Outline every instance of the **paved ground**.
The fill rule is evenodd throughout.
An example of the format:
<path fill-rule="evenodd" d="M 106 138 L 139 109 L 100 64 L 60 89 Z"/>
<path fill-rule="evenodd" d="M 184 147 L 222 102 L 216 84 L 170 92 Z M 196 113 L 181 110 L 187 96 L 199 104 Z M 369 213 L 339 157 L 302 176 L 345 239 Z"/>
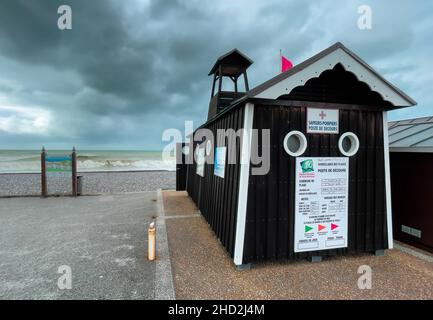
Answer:
<path fill-rule="evenodd" d="M 329 258 L 320 263 L 313 263 L 306 261 L 271 263 L 265 263 L 253 266 L 251 270 L 239 272 L 235 270 L 232 260 L 221 246 L 203 217 L 199 215 L 193 203 L 184 192 L 164 191 L 163 195 L 166 214 L 166 223 L 175 290 L 177 299 L 433 299 L 433 263 L 428 259 L 423 259 L 399 250 L 387 250 L 385 256 L 379 258 L 369 254 L 352 256 Z M 362 264 L 372 267 L 372 290 L 360 290 L 357 284 L 359 276 L 358 269 Z"/>
<path fill-rule="evenodd" d="M 432 256 L 420 251 L 413 255 L 413 250 L 406 246 L 399 245 L 400 250 L 387 251 L 384 257 L 365 255 L 337 257 L 315 264 L 305 261 L 258 264 L 248 271 L 239 272 L 235 270 L 233 263 L 191 201 L 184 192 L 164 191 L 163 194 L 154 192 L 116 194 L 100 196 L 86 196 L 75 199 L 67 197 L 42 199 L 36 198 L 22 198 L 0 199 L 0 299 L 173 299 L 173 282 L 177 299 L 433 299 L 433 269 Z M 157 217 L 158 236 L 157 241 L 157 262 L 150 262 L 145 259 L 147 243 L 146 229 L 153 217 Z M 357 284 L 359 276 L 357 272 L 360 265 L 369 265 L 373 271 L 373 288 L 369 290 L 359 290 Z M 72 271 L 72 290 L 60 290 L 57 285 L 59 277 L 58 268 L 63 265 L 70 266 Z M 163 237 L 167 229 L 168 241 Z M 162 209 L 162 201 L 165 208 L 165 215 Z"/>
<path fill-rule="evenodd" d="M 153 299 L 155 283 L 155 264 L 148 261 L 145 257 L 147 250 L 147 226 L 156 214 L 156 192 L 147 192 L 80 197 L 76 199 L 67 197 L 42 199 L 36 198 L 22 198 L 0 199 L 0 299 Z M 60 290 L 57 285 L 58 278 L 62 275 L 57 272 L 60 265 L 69 265 L 72 271 L 72 290 Z"/>

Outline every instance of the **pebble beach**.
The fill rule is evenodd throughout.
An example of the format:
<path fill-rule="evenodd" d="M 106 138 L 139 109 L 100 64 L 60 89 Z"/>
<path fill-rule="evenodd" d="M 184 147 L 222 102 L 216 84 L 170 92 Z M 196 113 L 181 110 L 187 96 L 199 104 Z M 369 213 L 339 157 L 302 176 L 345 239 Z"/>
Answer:
<path fill-rule="evenodd" d="M 165 189 L 174 189 L 175 185 L 176 175 L 174 171 L 131 171 L 125 172 L 113 171 L 111 172 L 92 172 L 78 173 L 78 176 L 82 176 L 82 195 L 88 195 L 130 192 L 154 191 L 160 188 Z M 25 196 L 39 196 L 41 191 L 41 178 L 40 174 L 34 173 L 2 173 L 0 176 L 0 197 Z M 57 176 L 47 177 L 49 195 L 67 195 L 71 193 L 71 179 L 68 177 Z"/>

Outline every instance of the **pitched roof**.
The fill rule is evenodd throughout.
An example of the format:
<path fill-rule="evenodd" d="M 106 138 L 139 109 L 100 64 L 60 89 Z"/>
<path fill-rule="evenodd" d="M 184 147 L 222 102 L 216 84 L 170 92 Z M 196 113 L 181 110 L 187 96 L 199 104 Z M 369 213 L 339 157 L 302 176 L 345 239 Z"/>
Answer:
<path fill-rule="evenodd" d="M 236 48 L 233 49 L 220 57 L 219 57 L 210 71 L 208 75 L 214 74 L 219 65 L 229 58 L 231 56 L 237 56 L 238 59 L 244 64 L 245 68 L 248 68 L 253 62 L 251 59 Z"/>
<path fill-rule="evenodd" d="M 408 151 L 411 149 L 419 149 L 428 150 L 428 148 L 433 148 L 433 116 L 428 117 L 418 118 L 413 119 L 389 122 L 388 124 L 389 128 L 389 144 L 391 151 L 397 151 L 402 148 Z"/>
<path fill-rule="evenodd" d="M 332 68 L 339 63 L 347 70 L 355 74 L 359 80 L 368 84 L 371 89 L 382 95 L 383 99 L 389 101 L 396 107 L 403 107 L 416 105 L 415 101 L 399 89 L 386 80 L 364 61 L 342 44 L 338 42 L 333 45 L 285 72 L 281 73 L 267 81 L 250 90 L 248 94 L 255 97 L 275 99 L 284 94 L 288 94 L 293 89 L 298 86 L 303 85 L 310 79 L 318 76 L 324 71 Z"/>

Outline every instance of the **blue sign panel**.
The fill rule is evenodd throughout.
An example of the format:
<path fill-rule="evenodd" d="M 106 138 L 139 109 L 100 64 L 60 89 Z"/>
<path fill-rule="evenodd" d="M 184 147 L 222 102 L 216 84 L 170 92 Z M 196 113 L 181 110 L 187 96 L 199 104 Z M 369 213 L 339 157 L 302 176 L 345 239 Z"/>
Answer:
<path fill-rule="evenodd" d="M 215 149 L 214 170 L 214 174 L 219 177 L 224 178 L 225 174 L 226 154 L 226 147 L 218 147 Z"/>

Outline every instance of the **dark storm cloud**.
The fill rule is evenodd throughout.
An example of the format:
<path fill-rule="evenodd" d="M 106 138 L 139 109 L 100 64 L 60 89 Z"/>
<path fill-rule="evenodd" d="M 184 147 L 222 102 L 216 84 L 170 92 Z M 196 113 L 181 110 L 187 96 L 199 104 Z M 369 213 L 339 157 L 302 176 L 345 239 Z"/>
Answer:
<path fill-rule="evenodd" d="M 61 70 L 74 70 L 80 74 L 85 85 L 104 92 L 127 96 L 134 92 L 140 92 L 143 85 L 143 81 L 152 76 L 152 65 L 149 54 L 145 51 L 138 52 L 128 44 L 128 34 L 123 25 L 121 11 L 118 6 L 108 1 L 69 1 L 73 11 L 73 30 L 61 32 L 57 27 L 57 8 L 65 1 L 43 1 L 3 1 L 0 8 L 0 43 L 3 48 L 2 52 L 8 56 L 29 64 L 39 63 L 48 65 Z"/>
<path fill-rule="evenodd" d="M 419 86 L 419 81 L 432 81 L 426 70 L 433 68 L 428 56 L 433 50 L 423 38 L 431 39 L 431 23 L 432 5 L 426 0 L 414 7 L 410 1 L 367 1 L 262 1 L 136 0 L 127 1 L 100 0 L 5 0 L 0 3 L 0 107 L 17 115 L 6 118 L 0 114 L 0 147 L 23 146 L 46 144 L 78 144 L 82 146 L 139 146 L 149 148 L 161 147 L 161 132 L 168 127 L 183 127 L 183 120 L 194 120 L 196 125 L 205 120 L 210 91 L 210 80 L 206 75 L 217 57 L 236 46 L 255 61 L 249 72 L 250 86 L 256 85 L 277 73 L 279 48 L 297 63 L 337 41 L 342 41 L 417 100 L 426 104 L 433 103 L 433 96 Z M 358 5 L 370 3 L 373 9 L 373 31 L 362 32 L 356 26 Z M 57 8 L 62 4 L 69 4 L 73 11 L 73 30 L 61 31 L 57 28 Z M 46 111 L 49 115 L 49 126 L 43 130 L 45 123 Z M 35 126 L 33 135 L 27 132 L 28 125 Z"/>

